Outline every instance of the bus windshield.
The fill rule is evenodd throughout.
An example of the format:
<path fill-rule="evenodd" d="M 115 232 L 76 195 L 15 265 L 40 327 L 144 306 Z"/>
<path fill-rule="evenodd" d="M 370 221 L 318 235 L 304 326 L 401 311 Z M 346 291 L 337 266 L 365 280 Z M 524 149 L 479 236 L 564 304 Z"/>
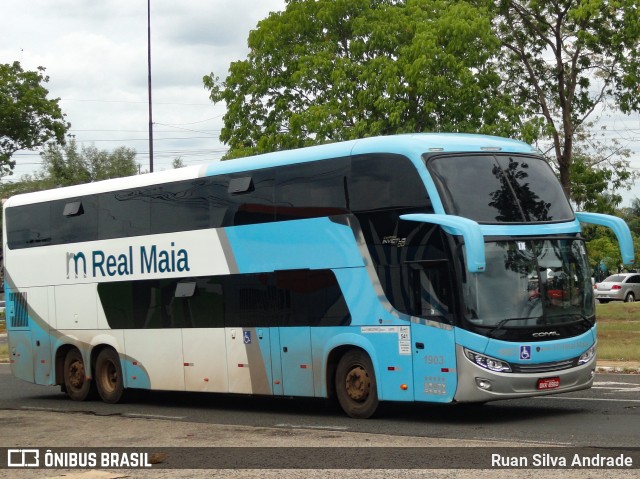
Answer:
<path fill-rule="evenodd" d="M 448 213 L 469 218 L 480 223 L 501 223 L 552 222 L 573 220 L 574 215 L 561 187 L 548 164 L 541 158 L 510 155 L 466 155 L 462 156 L 445 156 L 432 159 L 427 164 L 441 194 Z"/>
<path fill-rule="evenodd" d="M 476 326 L 485 327 L 495 327 L 505 320 L 509 320 L 508 327 L 551 325 L 592 318 L 594 314 L 594 300 L 584 242 L 576 239 L 549 239 L 545 240 L 519 240 L 487 242 L 486 245 L 487 271 L 481 274 L 467 274 L 463 281 L 464 310 L 466 319 Z"/>

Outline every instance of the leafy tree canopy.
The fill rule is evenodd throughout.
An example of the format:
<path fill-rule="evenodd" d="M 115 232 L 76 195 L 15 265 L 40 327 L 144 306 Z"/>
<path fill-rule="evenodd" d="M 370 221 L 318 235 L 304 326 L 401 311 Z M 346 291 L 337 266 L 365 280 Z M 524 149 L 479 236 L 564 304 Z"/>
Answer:
<path fill-rule="evenodd" d="M 120 177 L 129 176 L 137 174 L 138 170 L 135 160 L 136 150 L 126 147 L 119 147 L 110 152 L 106 150 L 98 150 L 95 146 L 91 146 L 78 148 L 77 142 L 73 139 L 63 146 L 50 143 L 42 154 L 43 162 L 42 170 L 35 176 L 44 182 L 47 187 L 54 187 L 67 186 Z"/>
<path fill-rule="evenodd" d="M 76 141 L 72 139 L 64 145 L 49 143 L 41 155 L 43 159 L 41 170 L 32 175 L 24 175 L 20 181 L 0 184 L 0 198 L 5 199 L 17 194 L 85 183 L 107 179 L 133 175 L 138 173 L 138 168 L 135 162 L 136 150 L 125 147 L 119 147 L 112 151 L 100 150 L 93 146 L 79 148 Z M 0 220 L 3 212 L 0 208 Z M 0 236 L 2 231 L 0 226 Z"/>
<path fill-rule="evenodd" d="M 535 136 L 534 125 L 520 123 L 522 111 L 503 91 L 496 64 L 490 60 L 498 55 L 500 45 L 492 30 L 491 19 L 486 8 L 463 1 L 424 0 L 289 0 L 285 11 L 272 13 L 248 37 L 250 52 L 246 59 L 232 63 L 228 77 L 222 82 L 212 73 L 203 79 L 213 102 L 225 102 L 227 107 L 221 139 L 230 146 L 229 158 L 326 142 L 395 133 L 430 131 L 453 132 L 478 132 L 522 137 L 530 142 Z"/>
<path fill-rule="evenodd" d="M 38 67 L 37 71 L 24 71 L 18 61 L 12 64 L 0 64 L 0 176 L 10 174 L 15 166 L 15 161 L 11 158 L 15 152 L 24 149 L 34 149 L 51 140 L 55 140 L 62 143 L 70 126 L 65 120 L 58 103 L 60 99 L 47 99 L 48 91 L 43 85 L 48 82 L 49 78 L 45 76 L 43 67 Z"/>
<path fill-rule="evenodd" d="M 548 138 L 552 140 L 554 155 L 559 171 L 560 179 L 567 196 L 571 196 L 571 173 L 576 135 L 596 109 L 609 103 L 626 113 L 640 110 L 640 96 L 637 91 L 640 80 L 640 17 L 637 0 L 498 0 L 491 2 L 495 16 L 495 28 L 502 45 L 500 64 L 503 70 L 504 86 L 525 109 L 530 117 L 537 117 L 544 121 Z"/>
<path fill-rule="evenodd" d="M 615 213 L 623 198 L 617 191 L 623 189 L 630 190 L 639 176 L 636 171 L 632 169 L 628 159 L 631 154 L 630 150 L 621 146 L 620 141 L 599 138 L 593 133 L 579 131 L 576 135 L 576 143 L 570 170 L 572 187 L 571 192 L 571 199 L 578 210 L 611 214 Z"/>

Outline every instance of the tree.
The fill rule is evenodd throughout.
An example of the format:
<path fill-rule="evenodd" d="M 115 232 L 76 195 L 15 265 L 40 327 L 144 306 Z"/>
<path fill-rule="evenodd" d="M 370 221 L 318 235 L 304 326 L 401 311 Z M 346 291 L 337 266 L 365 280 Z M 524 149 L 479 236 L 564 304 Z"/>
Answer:
<path fill-rule="evenodd" d="M 173 159 L 172 164 L 172 168 L 175 169 L 181 168 L 186 166 L 183 159 L 181 157 L 177 157 Z"/>
<path fill-rule="evenodd" d="M 625 113 L 640 110 L 640 96 L 638 90 L 640 75 L 640 19 L 636 0 L 596 0 L 586 1 L 564 0 L 498 0 L 490 3 L 494 5 L 495 24 L 503 49 L 499 64 L 502 68 L 505 87 L 532 118 L 539 117 L 546 125 L 546 133 L 551 139 L 561 182 L 567 196 L 571 197 L 571 177 L 576 133 L 592 114 L 608 100 Z"/>
<path fill-rule="evenodd" d="M 120 177 L 133 175 L 137 173 L 137 166 L 135 162 L 136 150 L 125 147 L 119 147 L 111 152 L 104 150 L 98 150 L 95 146 L 83 147 L 79 149 L 76 141 L 72 139 L 64 146 L 53 144 L 48 144 L 45 150 L 41 155 L 43 159 L 42 170 L 35 176 L 50 188 L 54 187 L 67 186 Z"/>
<path fill-rule="evenodd" d="M 136 174 L 138 170 L 135 160 L 136 150 L 125 147 L 120 147 L 111 152 L 100 150 L 93 146 L 78 148 L 76 141 L 72 139 L 63 146 L 51 143 L 47 144 L 45 150 L 41 155 L 43 159 L 43 164 L 41 170 L 33 175 L 25 175 L 17 182 L 0 184 L 0 198 L 6 199 L 13 195 L 48 189 L 85 183 L 106 179 L 128 176 Z M 2 212 L 0 208 L 0 237 L 2 234 Z"/>
<path fill-rule="evenodd" d="M 628 159 L 631 154 L 630 150 L 623 148 L 618 140 L 600 140 L 593 132 L 583 132 L 581 127 L 576 135 L 576 139 L 570 171 L 571 181 L 571 200 L 579 210 L 611 214 L 615 214 L 616 210 L 623 198 L 617 191 L 621 189 L 631 189 L 638 177 L 638 173 L 633 170 Z"/>
<path fill-rule="evenodd" d="M 622 262 L 619 248 L 616 241 L 606 235 L 602 235 L 586 243 L 589 254 L 589 260 L 592 268 L 596 276 L 597 281 L 602 281 L 608 272 L 617 272 L 617 268 Z"/>
<path fill-rule="evenodd" d="M 640 239 L 640 198 L 635 197 L 631 202 L 630 207 L 622 208 L 620 212 L 620 216 L 625 220 L 631 231 L 634 236 Z M 636 253 L 640 256 L 640 249 L 636 249 Z"/>
<path fill-rule="evenodd" d="M 66 122 L 59 106 L 59 99 L 47 99 L 48 91 L 43 84 L 48 82 L 49 78 L 45 76 L 43 67 L 38 67 L 37 71 L 24 71 L 18 61 L 11 64 L 0 64 L 0 176 L 10 174 L 15 166 L 15 161 L 11 158 L 15 152 L 24 149 L 34 149 L 53 139 L 63 144 L 65 135 L 71 125 Z"/>
<path fill-rule="evenodd" d="M 251 32 L 248 41 L 250 52 L 245 60 L 232 62 L 228 76 L 223 82 L 213 73 L 203 78 L 213 103 L 226 102 L 227 110 L 220 138 L 231 147 L 226 157 L 233 157 L 335 141 L 385 134 L 428 131 L 455 132 L 477 132 L 534 138 L 535 124 L 520 122 L 522 110 L 501 88 L 501 80 L 495 63 L 489 62 L 499 54 L 499 44 L 492 30 L 491 20 L 486 8 L 465 2 L 443 2 L 439 0 L 288 0 L 285 11 L 272 13 Z"/>

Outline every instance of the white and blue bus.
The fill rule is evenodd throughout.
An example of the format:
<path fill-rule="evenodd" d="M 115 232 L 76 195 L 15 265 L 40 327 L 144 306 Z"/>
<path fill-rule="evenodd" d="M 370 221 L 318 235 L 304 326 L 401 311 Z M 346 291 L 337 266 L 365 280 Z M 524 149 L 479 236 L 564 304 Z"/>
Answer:
<path fill-rule="evenodd" d="M 128 389 L 191 391 L 301 397 L 336 397 L 346 414 L 360 419 L 373 415 L 380 401 L 483 402 L 581 390 L 593 384 L 596 354 L 596 329 L 593 289 L 580 222 L 610 226 L 617 235 L 624 262 L 633 262 L 631 234 L 623 221 L 610 216 L 574 212 L 551 168 L 529 144 L 497 137 L 457 134 L 415 134 L 363 139 L 15 196 L 4 203 L 4 254 L 10 363 L 14 376 L 41 385 L 59 385 L 74 400 L 85 400 L 95 390 L 105 402 L 118 403 Z"/>

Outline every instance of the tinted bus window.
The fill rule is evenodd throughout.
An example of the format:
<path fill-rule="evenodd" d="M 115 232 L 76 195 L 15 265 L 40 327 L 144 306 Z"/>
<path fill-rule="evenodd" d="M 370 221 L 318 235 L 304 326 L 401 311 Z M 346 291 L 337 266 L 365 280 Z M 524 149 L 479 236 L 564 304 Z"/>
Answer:
<path fill-rule="evenodd" d="M 270 222 L 275 221 L 274 191 L 275 181 L 275 172 L 271 169 L 259 170 L 229 175 L 227 182 L 227 200 L 228 204 L 222 226 L 231 226 Z M 250 186 L 243 188 L 237 186 L 245 183 Z"/>
<path fill-rule="evenodd" d="M 210 224 L 209 211 L 210 195 L 209 181 L 204 179 L 182 182 L 157 185 L 149 190 L 151 198 L 151 230 L 152 234 L 180 231 L 185 231 L 208 228 Z"/>
<path fill-rule="evenodd" d="M 496 159 L 513 190 L 525 216 L 526 221 L 537 221 L 542 222 L 551 221 L 570 220 L 575 216 L 555 175 L 548 164 L 541 159 L 512 156 L 500 156 Z"/>
<path fill-rule="evenodd" d="M 427 164 L 442 196 L 448 213 L 469 218 L 482 223 L 517 223 L 529 221 L 565 221 L 573 219 L 573 213 L 559 183 L 548 165 L 542 159 L 530 157 L 482 155 L 440 157 L 429 160 Z"/>
<path fill-rule="evenodd" d="M 347 180 L 350 173 L 350 164 L 348 158 L 339 159 L 299 164 L 279 169 L 276 176 L 276 193 L 277 217 L 278 221 L 293 219 L 328 216 L 348 213 Z"/>
<path fill-rule="evenodd" d="M 99 283 L 98 292 L 109 326 L 113 329 L 144 329 L 210 327 L 332 326 L 349 324 L 351 316 L 334 274 L 329 270 L 294 270 L 266 273 L 246 274 L 178 279 L 148 280 Z"/>
<path fill-rule="evenodd" d="M 386 154 L 372 154 L 353 157 L 349 187 L 349 203 L 352 211 L 356 213 L 389 208 L 400 208 L 423 207 L 427 206 L 429 202 L 425 187 L 415 167 L 408 158 L 400 155 Z"/>
<path fill-rule="evenodd" d="M 99 195 L 98 204 L 99 208 L 98 215 L 98 233 L 100 239 L 105 239 L 146 235 L 150 234 L 150 196 L 146 188 L 140 188 L 131 190 L 119 191 Z"/>
<path fill-rule="evenodd" d="M 92 195 L 80 198 L 60 200 L 52 202 L 51 207 L 51 226 L 52 244 L 62 244 L 96 240 L 98 237 L 98 212 L 97 197 Z"/>
<path fill-rule="evenodd" d="M 5 210 L 6 218 L 8 245 L 10 249 L 35 247 L 48 245 L 52 242 L 51 231 L 51 203 L 42 203 L 8 208 Z"/>

